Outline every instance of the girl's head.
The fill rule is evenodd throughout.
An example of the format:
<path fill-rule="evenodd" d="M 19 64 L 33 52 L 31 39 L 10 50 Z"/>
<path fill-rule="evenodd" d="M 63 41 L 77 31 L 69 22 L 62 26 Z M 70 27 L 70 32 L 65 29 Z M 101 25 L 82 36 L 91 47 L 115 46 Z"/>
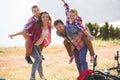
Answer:
<path fill-rule="evenodd" d="M 43 24 L 48 24 L 52 22 L 52 20 L 48 12 L 44 11 L 45 12 L 41 12 L 39 18 L 39 22 L 41 23 L 40 26 L 43 26 Z"/>
<path fill-rule="evenodd" d="M 78 16 L 78 11 L 75 9 L 71 9 L 70 12 L 70 18 L 71 20 L 75 20 Z"/>
<path fill-rule="evenodd" d="M 39 6 L 34 5 L 34 7 L 33 5 L 31 9 L 33 14 L 37 17 L 40 15 L 40 11 L 38 7 Z"/>

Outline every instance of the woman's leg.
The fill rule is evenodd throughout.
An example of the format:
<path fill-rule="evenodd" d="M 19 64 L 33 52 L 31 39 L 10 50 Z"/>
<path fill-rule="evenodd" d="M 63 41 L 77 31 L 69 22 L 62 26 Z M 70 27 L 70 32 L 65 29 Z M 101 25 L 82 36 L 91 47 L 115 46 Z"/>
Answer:
<path fill-rule="evenodd" d="M 35 73 L 39 66 L 38 67 L 39 63 L 42 63 L 42 59 L 40 55 L 41 54 L 39 50 L 38 51 L 39 47 L 35 46 L 33 46 L 32 51 L 32 56 L 34 59 L 35 60 L 32 67 L 31 76 L 31 80 L 34 79 L 35 79 Z"/>

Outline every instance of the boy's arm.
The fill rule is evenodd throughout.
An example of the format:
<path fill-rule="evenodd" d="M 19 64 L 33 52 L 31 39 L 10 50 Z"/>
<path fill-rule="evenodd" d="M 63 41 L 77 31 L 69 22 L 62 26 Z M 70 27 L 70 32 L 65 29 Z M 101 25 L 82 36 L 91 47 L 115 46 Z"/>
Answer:
<path fill-rule="evenodd" d="M 62 0 L 64 4 L 66 17 L 66 24 L 68 25 L 69 24 L 70 16 L 70 9 L 68 4 L 64 2 L 66 1 Z"/>
<path fill-rule="evenodd" d="M 22 35 L 24 31 L 21 31 L 14 34 L 10 34 L 8 37 L 12 38 L 11 39 L 16 36 L 18 35 Z"/>
<path fill-rule="evenodd" d="M 27 30 L 28 29 L 36 22 L 37 22 L 37 18 L 36 20 L 34 16 L 29 19 L 27 24 L 25 25 L 23 30 Z"/>

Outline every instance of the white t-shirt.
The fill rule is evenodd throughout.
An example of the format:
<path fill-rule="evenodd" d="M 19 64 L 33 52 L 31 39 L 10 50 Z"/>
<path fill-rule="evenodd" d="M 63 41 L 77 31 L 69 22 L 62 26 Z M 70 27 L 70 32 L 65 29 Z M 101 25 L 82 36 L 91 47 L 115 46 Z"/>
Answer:
<path fill-rule="evenodd" d="M 48 29 L 46 30 L 42 29 L 42 33 L 41 36 L 35 44 L 37 47 L 38 45 L 39 47 L 40 43 L 41 45 L 44 39 L 47 35 L 48 33 Z"/>

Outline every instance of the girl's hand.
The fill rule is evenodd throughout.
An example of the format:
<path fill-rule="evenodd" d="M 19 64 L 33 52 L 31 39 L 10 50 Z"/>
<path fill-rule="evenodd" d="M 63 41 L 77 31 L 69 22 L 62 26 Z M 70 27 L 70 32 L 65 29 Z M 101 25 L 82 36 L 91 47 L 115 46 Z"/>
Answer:
<path fill-rule="evenodd" d="M 64 3 L 65 3 L 65 0 L 60 0 Z"/>

